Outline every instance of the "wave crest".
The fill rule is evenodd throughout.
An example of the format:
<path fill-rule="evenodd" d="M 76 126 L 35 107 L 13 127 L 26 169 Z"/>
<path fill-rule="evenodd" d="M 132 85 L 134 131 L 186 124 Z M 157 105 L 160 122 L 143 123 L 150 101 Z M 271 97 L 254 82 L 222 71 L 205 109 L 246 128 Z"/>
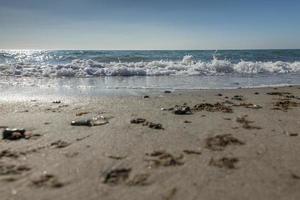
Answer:
<path fill-rule="evenodd" d="M 158 76 L 181 75 L 219 75 L 231 73 L 234 74 L 255 74 L 272 73 L 276 74 L 289 73 L 300 73 L 300 62 L 284 62 L 280 61 L 274 62 L 259 62 L 241 61 L 237 63 L 233 63 L 228 60 L 220 60 L 215 57 L 209 62 L 196 61 L 192 56 L 187 55 L 180 61 L 164 61 L 162 60 L 146 62 L 117 62 L 103 63 L 90 60 L 84 60 L 76 59 L 67 64 L 51 65 L 23 64 L 22 63 L 16 64 L 4 64 L 0 65 L 0 76 L 14 76 L 55 77 L 86 77 L 109 76 Z"/>

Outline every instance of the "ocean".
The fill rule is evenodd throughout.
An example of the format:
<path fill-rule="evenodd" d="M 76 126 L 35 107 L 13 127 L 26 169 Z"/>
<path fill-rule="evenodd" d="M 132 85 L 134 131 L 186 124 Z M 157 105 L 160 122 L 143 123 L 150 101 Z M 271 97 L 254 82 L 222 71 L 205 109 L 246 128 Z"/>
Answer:
<path fill-rule="evenodd" d="M 262 87 L 300 84 L 300 50 L 201 50 L 185 51 L 181 50 L 175 51 L 111 51 L 61 50 L 57 51 L 43 50 L 0 50 L 0 91 L 4 97 L 14 94 L 25 95 L 49 94 L 70 95 L 88 95 L 92 96 L 120 94 L 135 94 L 139 92 L 182 89 L 186 90 L 193 89 L 218 89 Z"/>

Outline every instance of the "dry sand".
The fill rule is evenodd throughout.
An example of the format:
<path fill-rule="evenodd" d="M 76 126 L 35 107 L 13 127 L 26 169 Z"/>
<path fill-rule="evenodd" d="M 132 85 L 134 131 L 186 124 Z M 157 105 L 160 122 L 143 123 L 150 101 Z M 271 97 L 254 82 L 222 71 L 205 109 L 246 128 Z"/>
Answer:
<path fill-rule="evenodd" d="M 244 199 L 269 200 L 284 199 L 292 200 L 300 199 L 300 120 L 300 86 L 292 87 L 225 90 L 176 91 L 170 94 L 163 93 L 147 98 L 140 96 L 86 98 L 73 101 L 51 102 L 59 99 L 49 99 L 50 102 L 34 101 L 12 102 L 0 102 L 0 126 L 24 128 L 34 135 L 28 139 L 12 140 L 0 140 L 0 199 L 44 200 L 48 199 L 97 200 L 101 199 L 122 200 L 160 199 L 189 200 L 204 199 L 209 200 Z M 102 114 L 110 123 L 91 127 L 69 125 L 72 120 L 94 117 Z M 192 114 L 176 115 L 169 108 L 185 104 L 191 108 Z M 130 120 L 142 117 L 147 122 L 131 124 Z M 162 124 L 162 129 L 150 128 L 151 122 Z M 214 104 L 220 102 L 214 106 L 200 103 L 209 103 Z"/>

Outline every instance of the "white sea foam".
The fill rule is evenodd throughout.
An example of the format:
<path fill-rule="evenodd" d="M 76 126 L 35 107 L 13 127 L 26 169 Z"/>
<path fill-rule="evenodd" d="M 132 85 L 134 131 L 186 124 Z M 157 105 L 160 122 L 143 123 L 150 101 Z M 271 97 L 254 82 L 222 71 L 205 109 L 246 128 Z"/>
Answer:
<path fill-rule="evenodd" d="M 266 74 L 300 73 L 300 62 L 284 62 L 280 61 L 274 62 L 259 62 L 241 61 L 237 63 L 233 63 L 228 60 L 220 60 L 215 58 L 209 62 L 197 61 L 191 56 L 187 55 L 180 61 L 168 61 L 160 60 L 162 61 L 139 62 L 118 62 L 102 63 L 91 60 L 84 60 L 76 59 L 68 64 L 51 65 L 35 64 L 0 64 L 0 76 L 18 76 L 41 77 L 86 77 L 109 76 L 158 76 L 181 75 L 219 75 L 231 73 L 236 74 Z"/>

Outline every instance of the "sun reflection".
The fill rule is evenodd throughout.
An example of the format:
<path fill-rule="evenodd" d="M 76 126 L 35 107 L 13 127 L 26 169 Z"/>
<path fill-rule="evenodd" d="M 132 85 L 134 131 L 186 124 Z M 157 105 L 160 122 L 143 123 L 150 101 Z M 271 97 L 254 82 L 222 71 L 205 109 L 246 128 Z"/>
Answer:
<path fill-rule="evenodd" d="M 37 62 L 41 63 L 45 60 L 46 52 L 45 50 L 25 49 L 19 49 L 15 50 L 0 50 L 0 52 L 5 58 L 5 63 L 11 64 L 14 63 L 32 63 Z"/>

